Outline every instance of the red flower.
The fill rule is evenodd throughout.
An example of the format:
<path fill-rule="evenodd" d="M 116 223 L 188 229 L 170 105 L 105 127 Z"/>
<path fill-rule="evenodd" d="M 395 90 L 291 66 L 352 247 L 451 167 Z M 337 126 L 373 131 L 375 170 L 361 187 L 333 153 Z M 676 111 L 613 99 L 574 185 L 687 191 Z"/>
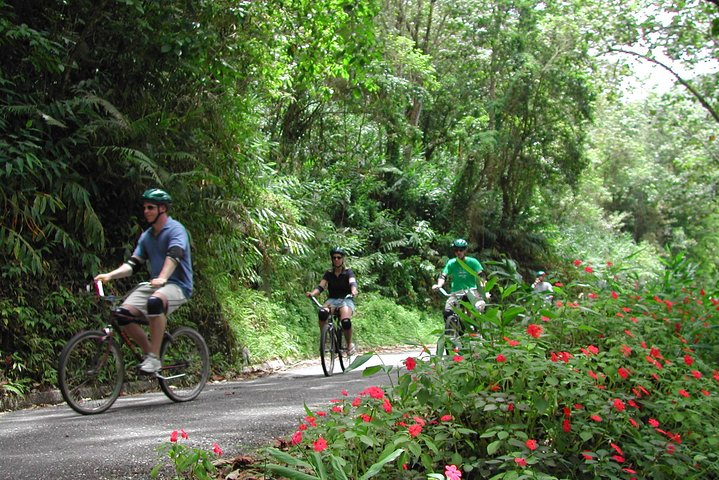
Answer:
<path fill-rule="evenodd" d="M 590 454 L 593 452 L 588 451 L 584 451 L 582 454 L 585 460 L 592 460 L 594 459 L 593 455 Z"/>
<path fill-rule="evenodd" d="M 415 369 L 416 365 L 416 360 L 412 357 L 408 357 L 405 361 L 405 366 L 408 371 L 411 371 Z"/>
<path fill-rule="evenodd" d="M 679 395 L 680 395 L 686 398 L 690 396 L 690 395 L 686 390 L 682 389 L 681 389 L 678 391 Z"/>
<path fill-rule="evenodd" d="M 296 445 L 302 442 L 303 436 L 302 431 L 298 430 L 292 435 L 291 439 L 291 443 L 292 445 Z"/>
<path fill-rule="evenodd" d="M 563 422 L 563 427 L 562 425 L 563 430 L 565 433 L 569 433 L 571 429 L 571 425 L 569 419 L 567 418 L 565 418 Z"/>
<path fill-rule="evenodd" d="M 592 267 L 588 266 L 584 268 L 585 272 L 589 273 L 593 273 L 593 271 Z"/>
<path fill-rule="evenodd" d="M 614 455 L 610 458 L 612 458 L 619 463 L 623 463 L 625 461 L 624 457 L 623 457 L 619 455 Z"/>
<path fill-rule="evenodd" d="M 522 467 L 524 467 L 528 464 L 527 463 L 525 459 L 520 457 L 516 457 L 518 458 L 514 458 L 514 462 L 518 465 Z"/>
<path fill-rule="evenodd" d="M 502 354 L 498 354 L 500 355 L 497 355 L 496 360 L 497 362 L 501 363 L 506 361 L 506 357 Z"/>
<path fill-rule="evenodd" d="M 586 348 L 590 351 L 589 352 L 596 355 L 599 351 L 597 347 L 593 345 L 590 345 Z"/>
<path fill-rule="evenodd" d="M 625 406 L 624 402 L 620 399 L 615 399 L 613 402 L 615 409 L 620 412 L 624 411 L 626 407 Z"/>
<path fill-rule="evenodd" d="M 188 435 L 184 430 L 185 429 L 181 429 L 180 432 L 182 438 L 184 439 L 188 439 L 189 436 Z"/>
<path fill-rule="evenodd" d="M 612 291 L 611 294 L 612 298 L 616 300 L 617 298 L 618 300 L 618 293 L 616 291 Z"/>
<path fill-rule="evenodd" d="M 622 367 L 621 366 L 618 370 L 618 374 L 624 379 L 627 379 L 629 375 L 629 371 L 626 369 Z"/>
<path fill-rule="evenodd" d="M 440 420 L 445 422 L 452 421 L 453 419 L 452 415 L 446 414 L 448 415 L 443 415 L 440 419 Z"/>
<path fill-rule="evenodd" d="M 341 413 L 343 410 L 341 406 L 336 405 L 334 406 L 333 406 L 331 410 L 336 413 Z"/>
<path fill-rule="evenodd" d="M 620 447 L 617 445 L 613 443 L 610 443 L 610 445 L 619 455 L 623 455 L 623 453 Z"/>
<path fill-rule="evenodd" d="M 509 338 L 505 336 L 505 337 L 502 338 L 511 346 L 515 346 L 519 345 L 519 341 L 509 339 Z"/>
<path fill-rule="evenodd" d="M 299 430 L 303 431 L 307 430 L 308 426 L 304 424 L 300 424 L 298 428 L 299 428 Z"/>
<path fill-rule="evenodd" d="M 559 358 L 557 354 L 555 352 L 551 352 L 550 356 L 550 360 L 553 362 L 557 362 Z"/>
<path fill-rule="evenodd" d="M 697 371 L 698 370 L 693 370 L 691 373 L 693 377 L 697 379 L 701 379 L 702 377 L 702 376 L 701 372 Z"/>
<path fill-rule="evenodd" d="M 178 432 L 177 430 L 173 430 L 171 433 L 170 438 L 170 442 L 177 442 L 178 438 Z"/>
<path fill-rule="evenodd" d="M 540 319 L 545 322 L 549 322 L 550 320 L 550 318 L 546 316 L 541 316 Z"/>
<path fill-rule="evenodd" d="M 341 390 L 341 394 L 344 396 L 348 396 L 348 394 L 347 390 L 343 390 L 345 389 Z"/>
<path fill-rule="evenodd" d="M 361 399 L 360 397 L 356 397 L 352 402 L 351 405 L 354 407 L 358 407 L 361 403 Z"/>
<path fill-rule="evenodd" d="M 364 413 L 360 415 L 360 416 L 363 421 L 367 423 L 371 422 L 372 418 L 370 415 Z"/>
<path fill-rule="evenodd" d="M 214 443 L 213 446 L 213 452 L 219 456 L 220 456 L 223 454 L 223 450 L 221 448 L 218 444 L 219 443 Z"/>
<path fill-rule="evenodd" d="M 379 387 L 375 386 L 371 386 L 360 392 L 360 395 L 367 395 L 367 394 L 371 397 L 375 399 L 381 399 L 385 396 L 383 389 Z"/>
<path fill-rule="evenodd" d="M 459 362 L 463 361 L 463 357 L 460 355 L 456 355 L 453 357 L 453 361 L 459 363 Z"/>
<path fill-rule="evenodd" d="M 597 374 L 594 372 L 590 370 L 589 372 L 588 370 L 588 375 L 595 380 L 599 379 L 598 378 Z"/>
<path fill-rule="evenodd" d="M 632 426 L 636 428 L 639 426 L 637 421 L 632 418 L 629 418 L 629 421 Z"/>
<path fill-rule="evenodd" d="M 387 413 L 391 413 L 392 411 L 392 406 L 390 401 L 388 400 L 390 399 L 385 399 L 383 404 L 383 408 Z"/>
<path fill-rule="evenodd" d="M 631 354 L 632 350 L 631 348 L 624 344 L 625 345 L 622 345 L 621 349 L 624 356 L 627 357 Z"/>
<path fill-rule="evenodd" d="M 305 419 L 312 427 L 316 427 L 316 420 L 314 416 L 306 416 Z"/>
<path fill-rule="evenodd" d="M 525 444 L 528 449 L 532 451 L 536 450 L 538 448 L 537 441 L 532 439 L 530 439 L 526 441 Z"/>
<path fill-rule="evenodd" d="M 598 297 L 599 296 L 595 293 L 589 293 L 588 296 L 589 299 L 597 299 Z"/>
<path fill-rule="evenodd" d="M 652 418 L 651 417 L 648 421 L 649 425 L 655 428 L 657 428 L 660 424 L 658 421 Z"/>
<path fill-rule="evenodd" d="M 527 333 L 531 336 L 535 338 L 539 338 L 542 334 L 543 332 L 543 328 L 539 325 L 534 324 L 530 324 L 527 328 Z"/>
<path fill-rule="evenodd" d="M 409 425 L 408 431 L 411 437 L 416 437 L 420 434 L 422 430 L 422 426 L 418 424 L 414 424 L 410 426 Z"/>
<path fill-rule="evenodd" d="M 684 362 L 687 366 L 691 366 L 694 362 L 693 358 L 689 355 L 685 355 L 684 358 Z"/>
<path fill-rule="evenodd" d="M 592 415 L 591 414 L 590 419 L 596 422 L 602 422 L 602 418 L 598 415 Z"/>
<path fill-rule="evenodd" d="M 313 443 L 313 447 L 314 451 L 319 452 L 324 451 L 327 447 L 327 443 L 325 439 L 321 437 L 320 437 Z"/>
<path fill-rule="evenodd" d="M 576 259 L 576 260 L 573 261 L 574 266 L 578 266 L 577 267 L 582 264 L 581 260 Z"/>

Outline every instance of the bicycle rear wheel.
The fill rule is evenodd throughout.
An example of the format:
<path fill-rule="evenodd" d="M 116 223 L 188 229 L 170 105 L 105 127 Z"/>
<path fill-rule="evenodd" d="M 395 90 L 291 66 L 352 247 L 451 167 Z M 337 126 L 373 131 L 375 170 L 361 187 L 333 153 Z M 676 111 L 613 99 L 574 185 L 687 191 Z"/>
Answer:
<path fill-rule="evenodd" d="M 445 320 L 444 345 L 445 353 L 448 355 L 456 349 L 461 347 L 461 338 L 463 334 L 463 326 L 461 321 L 457 315 L 451 315 Z"/>
<path fill-rule="evenodd" d="M 58 383 L 62 396 L 69 406 L 78 413 L 87 415 L 101 413 L 108 409 L 115 401 L 121 393 L 124 375 L 124 366 L 121 352 L 119 347 L 109 335 L 100 331 L 85 331 L 77 334 L 71 338 L 61 352 L 58 371 Z"/>
<path fill-rule="evenodd" d="M 209 351 L 204 339 L 197 331 L 188 327 L 180 327 L 164 338 L 161 348 L 161 357 L 162 367 L 157 373 L 158 382 L 162 390 L 167 397 L 176 402 L 185 402 L 195 399 L 203 389 L 209 377 L 210 366 Z"/>
<path fill-rule="evenodd" d="M 351 352 L 344 337 L 344 332 L 339 328 L 336 332 L 336 343 L 340 366 L 343 372 L 348 368 L 351 363 L 352 357 Z"/>
<path fill-rule="evenodd" d="M 337 353 L 337 347 L 335 343 L 336 339 L 335 332 L 330 323 L 329 322 L 322 327 L 320 341 L 320 350 L 321 362 L 325 377 L 333 374 L 335 358 Z"/>

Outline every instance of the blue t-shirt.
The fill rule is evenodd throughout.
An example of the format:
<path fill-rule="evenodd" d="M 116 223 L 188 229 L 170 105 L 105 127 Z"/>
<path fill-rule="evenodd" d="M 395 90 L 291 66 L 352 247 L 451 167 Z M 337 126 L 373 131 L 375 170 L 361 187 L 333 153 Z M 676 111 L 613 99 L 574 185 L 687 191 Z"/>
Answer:
<path fill-rule="evenodd" d="M 193 276 L 189 238 L 186 230 L 182 224 L 169 217 L 160 233 L 155 235 L 151 227 L 142 233 L 132 255 L 149 262 L 150 278 L 155 278 L 159 276 L 170 248 L 176 246 L 183 249 L 184 254 L 175 270 L 167 282 L 177 284 L 182 290 L 186 298 L 190 299 L 193 289 Z"/>

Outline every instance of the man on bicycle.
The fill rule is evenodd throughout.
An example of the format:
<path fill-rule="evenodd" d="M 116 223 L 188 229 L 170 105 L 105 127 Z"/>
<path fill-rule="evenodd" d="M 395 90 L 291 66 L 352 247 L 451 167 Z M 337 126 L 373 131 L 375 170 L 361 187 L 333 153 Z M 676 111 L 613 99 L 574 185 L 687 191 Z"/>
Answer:
<path fill-rule="evenodd" d="M 358 296 L 357 282 L 353 271 L 344 264 L 345 251 L 339 247 L 333 247 L 330 252 L 332 268 L 326 271 L 319 283 L 312 291 L 306 293 L 307 297 L 313 297 L 328 289 L 328 296 L 322 308 L 318 312 L 320 332 L 329 318 L 332 310 L 339 309 L 341 324 L 349 352 L 353 354 L 354 348 L 352 341 L 352 328 L 351 321 L 355 308 L 353 298 L 347 298 L 351 294 L 354 298 Z"/>
<path fill-rule="evenodd" d="M 437 280 L 436 284 L 432 286 L 433 291 L 443 287 L 448 277 L 451 279 L 451 293 L 446 302 L 443 313 L 445 321 L 453 314 L 453 309 L 459 306 L 462 297 L 465 292 L 471 290 L 476 291 L 477 287 L 477 279 L 480 275 L 484 276 L 483 267 L 479 261 L 474 257 L 466 256 L 468 245 L 466 240 L 459 238 L 452 243 L 452 247 L 456 257 L 449 259 Z M 484 302 L 483 297 L 478 300 Z"/>
<path fill-rule="evenodd" d="M 95 281 L 107 282 L 113 279 L 128 277 L 149 263 L 150 283 L 138 285 L 113 313 L 128 334 L 143 350 L 145 357 L 139 368 L 142 372 L 151 374 L 156 372 L 162 367 L 159 358 L 161 345 L 167 322 L 167 315 L 186 302 L 192 294 L 193 286 L 193 275 L 189 237 L 185 227 L 179 222 L 171 218 L 168 213 L 172 200 L 167 192 L 156 188 L 145 191 L 142 196 L 144 216 L 150 227 L 142 233 L 130 258 L 118 268 L 110 272 L 97 275 Z M 126 321 L 128 317 L 145 317 L 149 320 L 150 340 L 138 323 Z"/>

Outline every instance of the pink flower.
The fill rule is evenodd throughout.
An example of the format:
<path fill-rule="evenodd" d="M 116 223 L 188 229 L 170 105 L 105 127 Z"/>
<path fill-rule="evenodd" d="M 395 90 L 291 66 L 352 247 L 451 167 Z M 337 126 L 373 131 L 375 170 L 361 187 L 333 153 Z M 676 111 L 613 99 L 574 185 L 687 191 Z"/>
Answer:
<path fill-rule="evenodd" d="M 535 324 L 530 324 L 527 328 L 527 333 L 531 336 L 535 338 L 539 338 L 543 332 L 543 328 L 539 325 Z"/>
<path fill-rule="evenodd" d="M 408 431 L 411 437 L 416 437 L 420 434 L 422 430 L 422 426 L 418 424 L 414 424 L 408 427 Z"/>
<path fill-rule="evenodd" d="M 522 467 L 524 467 L 528 464 L 527 463 L 525 459 L 520 457 L 516 457 L 518 458 L 514 458 L 514 462 L 518 465 Z"/>
<path fill-rule="evenodd" d="M 303 436 L 302 432 L 303 431 L 299 430 L 292 435 L 291 439 L 291 443 L 292 445 L 296 445 L 302 442 Z"/>
<path fill-rule="evenodd" d="M 391 413 L 392 411 L 392 405 L 389 399 L 385 398 L 383 405 L 383 409 L 388 413 Z"/>
<path fill-rule="evenodd" d="M 537 441 L 532 439 L 530 439 L 526 441 L 525 444 L 528 449 L 532 451 L 536 450 L 538 448 Z"/>
<path fill-rule="evenodd" d="M 412 357 L 408 357 L 405 361 L 405 366 L 408 371 L 411 371 L 415 369 L 416 365 L 416 360 Z"/>
<path fill-rule="evenodd" d="M 549 322 L 550 320 L 550 318 L 546 316 L 541 316 L 540 319 L 545 322 Z"/>
<path fill-rule="evenodd" d="M 171 433 L 170 438 L 170 442 L 177 442 L 178 438 L 178 432 L 177 430 L 173 430 Z"/>
<path fill-rule="evenodd" d="M 223 454 L 223 450 L 221 448 L 218 444 L 219 443 L 214 443 L 213 446 L 213 452 L 219 456 L 220 456 Z"/>
<path fill-rule="evenodd" d="M 327 443 L 325 439 L 321 437 L 320 437 L 313 443 L 313 447 L 314 451 L 320 452 L 326 449 L 327 447 Z"/>
<path fill-rule="evenodd" d="M 453 419 L 452 415 L 446 414 L 448 415 L 443 415 L 440 419 L 440 420 L 445 422 L 452 421 Z"/>
<path fill-rule="evenodd" d="M 462 474 L 460 470 L 454 465 L 447 465 L 445 468 L 445 477 L 449 480 L 460 480 L 462 476 Z"/>
<path fill-rule="evenodd" d="M 347 390 L 343 390 L 345 389 L 341 390 L 341 394 L 344 396 L 348 396 L 348 394 Z"/>
<path fill-rule="evenodd" d="M 500 355 L 497 355 L 496 360 L 497 362 L 501 363 L 506 361 L 506 357 L 502 354 L 498 354 Z"/>
<path fill-rule="evenodd" d="M 459 362 L 463 361 L 463 357 L 460 355 L 456 355 L 453 357 L 453 361 L 459 363 Z"/>

